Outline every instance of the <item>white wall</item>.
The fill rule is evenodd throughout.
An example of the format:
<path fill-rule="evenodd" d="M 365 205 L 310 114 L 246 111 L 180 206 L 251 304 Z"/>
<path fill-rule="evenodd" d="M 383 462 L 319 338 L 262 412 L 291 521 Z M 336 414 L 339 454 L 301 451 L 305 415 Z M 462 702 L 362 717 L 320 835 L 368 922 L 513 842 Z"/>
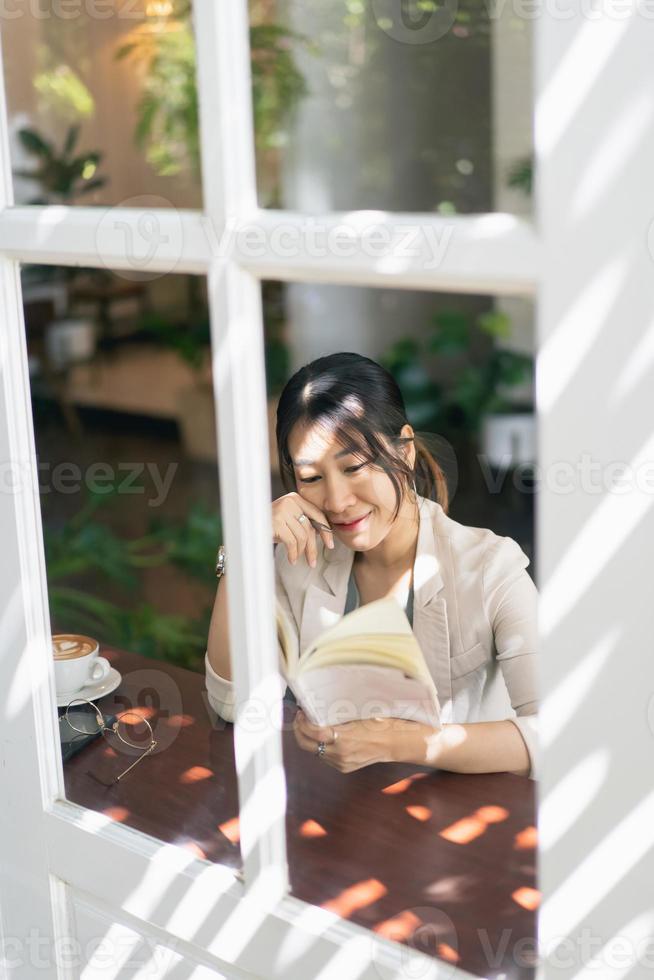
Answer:
<path fill-rule="evenodd" d="M 605 10 L 599 17 L 577 11 L 568 19 L 545 18 L 538 25 L 536 142 L 541 159 L 536 213 L 543 244 L 538 330 L 539 352 L 540 462 L 546 474 L 566 481 L 570 493 L 549 486 L 539 495 L 539 561 L 544 763 L 540 788 L 540 940 L 547 959 L 543 978 L 629 977 L 638 980 L 651 975 L 654 964 L 654 676 L 651 556 L 654 539 L 654 294 L 652 173 L 654 166 L 654 24 L 640 13 L 609 17 Z M 618 463 L 633 467 L 617 487 Z M 596 470 L 583 476 L 583 456 Z"/>

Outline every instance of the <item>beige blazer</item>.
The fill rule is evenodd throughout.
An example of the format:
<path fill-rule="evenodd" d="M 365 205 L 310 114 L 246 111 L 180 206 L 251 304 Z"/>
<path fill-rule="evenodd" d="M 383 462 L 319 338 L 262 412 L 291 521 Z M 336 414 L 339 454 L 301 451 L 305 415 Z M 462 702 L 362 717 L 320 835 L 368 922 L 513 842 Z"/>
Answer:
<path fill-rule="evenodd" d="M 438 503 L 419 496 L 420 525 L 413 574 L 414 595 L 413 630 L 434 679 L 440 701 L 442 723 L 463 723 L 509 719 L 518 727 L 529 751 L 531 779 L 538 778 L 537 721 L 537 589 L 525 569 L 530 560 L 511 537 L 502 537 L 487 529 L 465 526 L 448 517 Z M 275 578 L 277 595 L 299 630 L 300 649 L 306 649 L 320 632 L 335 623 L 343 615 L 355 552 L 335 538 L 335 549 L 326 549 L 318 538 L 318 562 L 314 569 L 302 558 L 294 566 L 289 562 L 284 545 L 275 547 Z M 234 686 L 215 673 L 205 657 L 207 690 L 210 703 L 225 720 L 234 720 Z"/>

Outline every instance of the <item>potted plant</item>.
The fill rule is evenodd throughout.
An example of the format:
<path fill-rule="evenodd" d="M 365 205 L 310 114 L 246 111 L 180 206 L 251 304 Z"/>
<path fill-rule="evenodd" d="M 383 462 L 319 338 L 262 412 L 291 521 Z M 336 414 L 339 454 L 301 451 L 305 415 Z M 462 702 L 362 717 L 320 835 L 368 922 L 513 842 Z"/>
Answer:
<path fill-rule="evenodd" d="M 535 423 L 532 405 L 514 397 L 515 390 L 529 381 L 533 371 L 532 357 L 500 347 L 497 342 L 509 336 L 511 325 L 507 314 L 494 311 L 482 313 L 471 319 L 469 314 L 456 311 L 442 311 L 433 318 L 432 331 L 424 340 L 406 338 L 396 342 L 380 360 L 396 378 L 404 396 L 409 421 L 416 429 L 438 433 L 452 443 L 463 468 L 471 467 L 471 457 L 481 449 L 486 455 L 493 453 L 506 428 L 519 432 L 527 447 L 533 443 Z M 434 381 L 426 366 L 430 359 L 434 360 L 446 382 Z"/>
<path fill-rule="evenodd" d="M 14 170 L 16 176 L 31 180 L 39 185 L 41 191 L 28 204 L 57 204 L 68 205 L 106 184 L 106 178 L 96 174 L 103 155 L 98 151 L 78 151 L 79 126 L 69 126 L 60 149 L 34 128 L 23 128 L 18 131 L 18 137 L 25 151 L 36 159 L 35 170 Z M 65 370 L 71 363 L 90 359 L 95 352 L 97 326 L 91 318 L 75 316 L 69 309 L 71 290 L 81 271 L 73 267 L 32 266 L 23 271 L 23 285 L 27 300 L 35 288 L 41 296 L 48 293 L 52 296 L 55 307 L 67 307 L 45 328 L 44 351 L 50 368 L 56 371 Z M 103 277 L 107 273 L 97 269 L 96 276 Z M 59 300 L 63 292 L 64 301 Z"/>
<path fill-rule="evenodd" d="M 158 174 L 164 176 L 187 173 L 196 181 L 200 176 L 199 122 L 196 77 L 196 48 L 194 40 L 190 0 L 172 0 L 158 16 L 149 17 L 147 27 L 136 32 L 115 52 L 118 60 L 130 58 L 139 64 L 143 73 L 143 91 L 137 107 L 138 117 L 135 133 L 136 144 L 145 149 L 148 160 Z M 279 24 L 270 22 L 250 25 L 252 96 L 260 198 L 266 206 L 274 206 L 279 196 L 276 151 L 285 138 L 285 126 L 299 100 L 307 93 L 306 83 L 293 58 L 292 43 L 300 43 L 312 49 L 307 38 Z"/>

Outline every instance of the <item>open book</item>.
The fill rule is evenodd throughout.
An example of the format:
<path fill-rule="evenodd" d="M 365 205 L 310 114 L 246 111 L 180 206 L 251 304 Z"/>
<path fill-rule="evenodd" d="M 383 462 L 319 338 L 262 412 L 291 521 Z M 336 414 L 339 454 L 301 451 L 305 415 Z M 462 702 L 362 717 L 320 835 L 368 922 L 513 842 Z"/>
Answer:
<path fill-rule="evenodd" d="M 385 716 L 413 720 L 440 728 L 440 707 L 436 689 L 422 652 L 404 612 L 392 596 L 363 605 L 344 616 L 335 625 L 322 632 L 305 651 L 299 651 L 297 633 L 281 604 L 277 603 L 277 633 L 281 669 L 290 688 L 309 719 L 317 725 L 335 725 L 354 720 Z"/>

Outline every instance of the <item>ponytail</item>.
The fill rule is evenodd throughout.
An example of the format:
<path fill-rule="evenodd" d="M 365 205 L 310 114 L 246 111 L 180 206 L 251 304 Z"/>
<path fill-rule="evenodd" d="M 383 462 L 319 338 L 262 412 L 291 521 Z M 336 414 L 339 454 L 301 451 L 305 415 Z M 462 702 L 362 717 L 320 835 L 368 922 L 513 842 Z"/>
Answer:
<path fill-rule="evenodd" d="M 432 499 L 441 505 L 443 510 L 447 515 L 449 506 L 449 494 L 447 481 L 443 470 L 430 451 L 421 437 L 415 434 L 413 440 L 416 451 L 415 468 L 415 480 L 417 493 L 424 497 Z"/>

